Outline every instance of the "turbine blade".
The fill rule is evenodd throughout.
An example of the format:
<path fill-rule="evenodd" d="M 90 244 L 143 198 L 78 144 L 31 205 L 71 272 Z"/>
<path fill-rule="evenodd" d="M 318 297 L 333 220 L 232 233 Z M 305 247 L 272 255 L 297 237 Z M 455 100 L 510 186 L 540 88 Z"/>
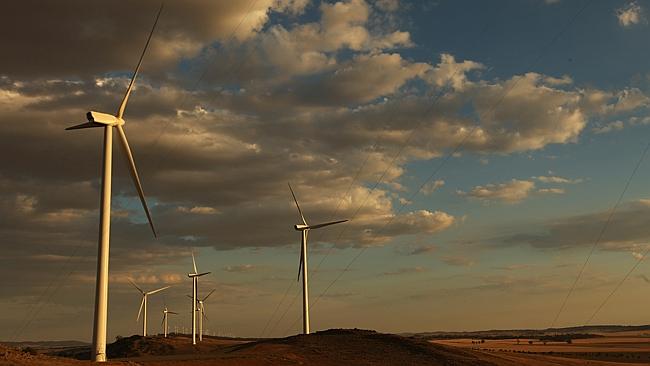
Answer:
<path fill-rule="evenodd" d="M 299 266 L 297 279 L 298 283 L 300 281 L 300 277 L 302 269 L 303 259 L 303 253 L 302 246 L 300 250 L 300 255 Z"/>
<path fill-rule="evenodd" d="M 127 280 L 139 291 L 144 295 L 144 291 L 135 284 L 134 281 L 133 281 L 130 279 Z"/>
<path fill-rule="evenodd" d="M 147 295 L 151 295 L 157 293 L 166 289 L 170 288 L 172 286 L 165 286 L 165 287 L 157 289 L 158 290 L 155 290 L 147 292 Z"/>
<path fill-rule="evenodd" d="M 144 56 L 148 47 L 157 24 L 161 13 L 163 9 L 163 4 L 161 4 L 160 8 L 156 16 L 154 24 L 148 37 L 146 43 L 139 60 L 132 77 L 124 97 L 121 103 L 117 114 L 117 118 L 122 118 L 127 103 L 142 62 Z"/>
<path fill-rule="evenodd" d="M 129 163 L 129 169 L 135 186 L 142 204 L 149 223 L 153 233 L 154 237 L 157 237 L 156 231 L 147 205 L 142 187 L 139 176 L 137 171 L 132 153 L 125 134 L 124 130 L 121 125 L 117 125 L 116 127 L 120 137 L 121 145 Z"/>
<path fill-rule="evenodd" d="M 190 295 L 185 295 L 189 298 L 192 299 L 194 298 Z"/>
<path fill-rule="evenodd" d="M 196 267 L 195 257 L 193 253 L 193 250 L 192 252 L 192 260 L 193 264 L 194 274 L 198 274 L 197 265 Z"/>
<path fill-rule="evenodd" d="M 217 289 L 213 289 L 209 294 L 204 297 L 202 301 L 204 301 Z"/>
<path fill-rule="evenodd" d="M 202 312 L 202 316 L 207 320 L 209 320 L 207 316 L 203 310 Z"/>
<path fill-rule="evenodd" d="M 178 313 L 176 312 L 169 311 L 166 313 L 170 314 L 174 314 L 178 315 Z"/>
<path fill-rule="evenodd" d="M 161 326 L 165 324 L 164 323 L 166 315 L 163 315 L 162 321 L 161 322 Z"/>
<path fill-rule="evenodd" d="M 288 185 L 295 203 L 299 212 L 301 218 L 304 225 L 307 225 L 307 223 L 305 219 L 302 211 L 298 203 L 298 201 L 292 188 L 289 182 Z"/>
<path fill-rule="evenodd" d="M 195 277 L 199 277 L 212 273 L 210 272 L 203 272 L 205 273 L 200 273 L 195 276 Z"/>
<path fill-rule="evenodd" d="M 309 226 L 309 229 L 316 229 L 327 226 L 341 223 L 349 221 L 347 220 L 339 220 L 337 221 L 329 222 L 315 225 L 311 226 Z"/>
<path fill-rule="evenodd" d="M 143 308 L 145 299 L 144 296 L 143 296 L 140 307 L 137 318 L 136 317 L 136 322 L 139 321 L 140 316 Z"/>
<path fill-rule="evenodd" d="M 84 123 L 69 127 L 64 130 L 72 130 L 89 128 L 104 127 L 106 127 L 106 125 L 100 123 L 92 122 L 88 122 Z"/>

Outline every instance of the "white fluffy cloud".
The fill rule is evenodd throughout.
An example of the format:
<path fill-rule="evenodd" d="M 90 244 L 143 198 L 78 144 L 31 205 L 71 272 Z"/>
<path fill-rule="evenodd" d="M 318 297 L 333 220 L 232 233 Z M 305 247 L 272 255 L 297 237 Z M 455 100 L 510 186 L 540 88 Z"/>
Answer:
<path fill-rule="evenodd" d="M 444 186 L 445 182 L 444 180 L 436 180 L 431 182 L 430 182 L 423 186 L 422 191 L 421 189 L 422 194 L 426 195 L 430 195 L 437 190 L 443 186 Z"/>
<path fill-rule="evenodd" d="M 456 62 L 455 57 L 449 54 L 443 53 L 441 56 L 440 63 L 427 74 L 425 78 L 427 80 L 438 87 L 442 87 L 449 85 L 456 90 L 460 90 L 464 89 L 465 85 L 468 81 L 467 77 L 467 73 L 474 70 L 479 70 L 485 68 L 481 63 L 466 60 L 461 62 Z"/>
<path fill-rule="evenodd" d="M 544 183 L 566 184 L 575 184 L 580 183 L 584 180 L 582 179 L 571 179 L 559 176 L 551 175 L 547 176 L 536 176 L 532 178 Z"/>
<path fill-rule="evenodd" d="M 458 191 L 459 195 L 465 196 L 481 200 L 492 201 L 502 201 L 508 203 L 517 203 L 528 197 L 535 187 L 535 182 L 523 180 L 512 179 L 511 181 L 498 184 L 488 184 L 484 186 L 477 186 L 468 192 Z"/>
<path fill-rule="evenodd" d="M 636 1 L 632 1 L 624 6 L 616 10 L 616 15 L 620 25 L 624 27 L 629 27 L 640 23 L 645 21 L 643 14 L 643 9 Z"/>

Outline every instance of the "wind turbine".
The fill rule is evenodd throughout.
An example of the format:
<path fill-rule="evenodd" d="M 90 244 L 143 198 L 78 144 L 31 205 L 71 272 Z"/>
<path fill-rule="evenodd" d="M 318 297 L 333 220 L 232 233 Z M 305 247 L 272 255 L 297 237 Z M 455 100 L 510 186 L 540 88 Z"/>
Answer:
<path fill-rule="evenodd" d="M 197 302 L 198 278 L 205 275 L 212 273 L 210 272 L 198 273 L 194 255 L 192 251 L 192 257 L 193 267 L 194 273 L 188 273 L 188 277 L 192 279 L 193 283 L 192 306 L 192 344 L 196 346 L 196 322 Z"/>
<path fill-rule="evenodd" d="M 301 246 L 301 252 L 298 275 L 298 282 L 300 279 L 301 270 L 302 270 L 303 288 L 303 334 L 309 334 L 310 332 L 309 310 L 308 287 L 307 251 L 307 239 L 309 230 L 316 229 L 331 225 L 347 222 L 347 219 L 313 225 L 307 224 L 302 211 L 298 203 L 298 201 L 290 184 L 288 184 L 293 198 L 299 213 L 302 223 L 294 225 L 295 230 L 300 231 L 302 235 Z"/>
<path fill-rule="evenodd" d="M 151 228 L 155 238 L 156 232 L 145 199 L 139 176 L 135 164 L 123 127 L 124 123 L 123 115 L 144 56 L 149 44 L 163 8 L 161 4 L 144 48 L 122 101 L 115 115 L 92 111 L 85 114 L 89 122 L 67 128 L 67 130 L 104 127 L 102 186 L 100 209 L 99 242 L 94 315 L 93 338 L 91 354 L 92 361 L 99 362 L 106 362 L 106 344 L 108 289 L 109 245 L 110 229 L 111 199 L 112 169 L 112 155 L 113 127 L 117 130 L 122 148 L 128 160 L 130 172 Z"/>
<path fill-rule="evenodd" d="M 177 312 L 173 312 L 168 310 L 168 309 L 166 305 L 163 311 L 163 319 L 161 325 L 163 325 L 164 333 L 164 337 L 167 338 L 168 330 L 168 314 L 173 314 L 177 315 L 178 314 Z"/>
<path fill-rule="evenodd" d="M 129 280 L 134 287 L 141 293 L 143 297 L 142 300 L 136 321 L 138 321 L 144 307 L 143 318 L 143 337 L 147 337 L 147 304 L 148 296 L 157 293 L 166 289 L 170 288 L 172 286 L 167 286 L 153 291 L 145 292 L 133 282 L 134 281 Z"/>
<path fill-rule="evenodd" d="M 202 341 L 203 329 L 202 325 L 203 323 L 203 319 L 204 317 L 207 321 L 207 317 L 205 314 L 205 308 L 204 303 L 207 299 L 215 290 L 214 288 L 212 291 L 201 300 L 198 300 L 198 311 L 200 312 L 199 319 L 199 341 Z"/>

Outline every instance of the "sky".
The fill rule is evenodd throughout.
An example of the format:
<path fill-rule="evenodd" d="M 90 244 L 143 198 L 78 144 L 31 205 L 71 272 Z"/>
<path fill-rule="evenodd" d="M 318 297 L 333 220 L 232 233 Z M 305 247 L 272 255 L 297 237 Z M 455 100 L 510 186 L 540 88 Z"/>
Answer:
<path fill-rule="evenodd" d="M 159 333 L 163 306 L 181 314 L 169 320 L 171 329 L 190 326 L 191 254 L 194 250 L 199 270 L 213 272 L 201 279 L 199 293 L 216 290 L 206 302 L 208 333 L 252 337 L 293 335 L 301 330 L 300 286 L 297 280 L 300 234 L 292 228 L 300 220 L 286 183 L 291 182 L 309 223 L 348 218 L 350 222 L 310 232 L 309 259 L 312 330 L 355 327 L 397 332 L 649 323 L 645 304 L 650 300 L 650 270 L 643 258 L 650 245 L 650 159 L 645 156 L 650 130 L 650 51 L 645 45 L 649 35 L 650 1 L 541 0 L 455 1 L 364 0 L 322 1 L 311 0 L 167 1 L 124 116 L 126 130 L 159 236 L 153 239 L 120 149 L 114 151 L 108 339 L 140 332 L 136 317 L 141 297 L 128 280 L 148 290 L 173 285 L 149 299 L 150 333 Z M 160 6 L 158 1 L 27 1 L 15 2 L 0 14 L 0 183 L 0 340 L 90 339 L 92 333 L 102 142 L 101 129 L 65 131 L 66 127 L 84 122 L 87 110 L 115 113 Z M 559 312 L 584 263 L 579 281 Z"/>

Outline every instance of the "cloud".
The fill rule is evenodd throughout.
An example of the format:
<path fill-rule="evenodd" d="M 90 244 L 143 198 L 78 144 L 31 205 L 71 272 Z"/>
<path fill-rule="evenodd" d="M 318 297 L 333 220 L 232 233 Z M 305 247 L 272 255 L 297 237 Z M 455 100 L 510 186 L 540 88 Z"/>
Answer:
<path fill-rule="evenodd" d="M 65 75 L 84 78 L 94 74 L 114 70 L 128 71 L 132 69 L 147 37 L 160 2 L 149 0 L 132 3 L 108 2 L 89 7 L 84 1 L 74 0 L 59 1 L 56 5 L 29 0 L 7 9 L 0 14 L 0 41 L 9 51 L 0 61 L 0 69 L 12 75 L 30 76 Z M 184 1 L 167 1 L 160 22 L 152 41 L 151 48 L 145 60 L 147 72 L 169 70 L 183 57 L 194 57 L 205 47 L 216 40 L 223 43 L 228 42 L 232 33 L 236 41 L 244 41 L 254 36 L 268 20 L 271 12 L 299 12 L 306 6 L 306 1 L 259 0 L 251 7 L 246 2 L 209 2 L 198 0 Z M 79 50 L 85 50 L 81 55 Z"/>
<path fill-rule="evenodd" d="M 466 60 L 461 62 L 457 62 L 454 56 L 450 54 L 444 53 L 440 57 L 440 63 L 435 67 L 430 70 L 424 78 L 426 80 L 438 87 L 443 87 L 447 85 L 451 86 L 454 90 L 463 90 L 469 83 L 467 76 L 468 72 L 486 68 L 482 64 L 472 61 Z"/>
<path fill-rule="evenodd" d="M 421 190 L 422 194 L 426 196 L 430 195 L 445 184 L 445 180 L 434 180 L 436 181 L 429 182 L 423 186 Z"/>
<path fill-rule="evenodd" d="M 546 194 L 562 194 L 566 193 L 565 189 L 561 188 L 541 188 L 536 191 L 537 193 Z"/>
<path fill-rule="evenodd" d="M 257 267 L 251 264 L 244 264 L 240 265 L 230 266 L 224 267 L 224 271 L 229 272 L 237 273 L 246 272 L 250 272 L 256 269 Z"/>
<path fill-rule="evenodd" d="M 532 265 L 528 264 L 511 264 L 511 265 L 496 267 L 494 267 L 494 269 L 506 271 L 515 271 L 524 269 L 532 267 Z"/>
<path fill-rule="evenodd" d="M 578 247 L 590 246 L 594 244 L 595 236 L 602 230 L 609 215 L 609 210 L 581 215 L 557 218 L 543 224 L 543 229 L 538 231 L 524 232 L 490 240 L 493 244 L 501 246 L 528 245 L 540 249 L 564 249 Z M 647 218 L 650 213 L 650 200 L 641 199 L 621 205 L 617 211 L 612 217 L 607 228 L 600 241 L 598 248 L 605 251 L 619 251 L 633 253 L 641 253 L 645 251 L 650 241 L 650 227 Z"/>
<path fill-rule="evenodd" d="M 445 256 L 440 259 L 446 264 L 452 266 L 468 267 L 473 266 L 475 262 L 472 259 L 460 256 Z"/>
<path fill-rule="evenodd" d="M 616 16 L 620 25 L 624 27 L 629 27 L 646 21 L 643 14 L 643 10 L 639 4 L 635 1 L 632 1 L 624 6 L 616 10 Z"/>
<path fill-rule="evenodd" d="M 293 15 L 299 15 L 304 13 L 305 9 L 309 4 L 311 0 L 277 0 L 273 6 L 274 9 L 281 12 L 285 12 L 289 13 Z"/>
<path fill-rule="evenodd" d="M 531 177 L 543 183 L 568 184 L 577 184 L 583 182 L 583 179 L 571 179 L 563 177 L 551 175 L 547 176 L 539 176 Z"/>
<path fill-rule="evenodd" d="M 213 215 L 219 212 L 218 211 L 218 210 L 212 207 L 200 206 L 202 207 L 196 206 L 190 208 L 182 206 L 181 206 L 177 208 L 178 212 L 195 214 L 206 215 Z"/>
<path fill-rule="evenodd" d="M 601 134 L 608 133 L 614 131 L 622 130 L 624 128 L 624 124 L 623 121 L 617 120 L 618 121 L 613 121 L 605 124 L 605 125 L 593 127 L 592 130 L 595 134 Z"/>
<path fill-rule="evenodd" d="M 650 116 L 644 117 L 639 117 L 633 116 L 635 117 L 630 117 L 629 122 L 632 125 L 646 125 L 650 124 Z"/>
<path fill-rule="evenodd" d="M 423 75 L 430 66 L 424 63 L 409 63 L 398 54 L 383 54 L 358 55 L 348 63 L 338 68 L 336 72 L 322 79 L 316 80 L 317 84 L 309 83 L 297 87 L 297 93 L 305 102 L 322 104 L 326 103 L 343 104 L 368 102 L 381 96 L 393 94 L 407 81 L 416 77 Z"/>
<path fill-rule="evenodd" d="M 192 246 L 218 249 L 280 247 L 296 244 L 296 212 L 285 182 L 291 181 L 310 222 L 325 221 L 334 214 L 353 221 L 313 232 L 310 243 L 349 247 L 384 245 L 404 235 L 438 235 L 463 221 L 438 207 L 397 213 L 394 194 L 403 186 L 412 162 L 438 158 L 465 141 L 459 154 L 478 153 L 482 157 L 540 150 L 554 144 L 575 143 L 590 121 L 613 120 L 647 105 L 647 98 L 639 89 L 603 90 L 576 85 L 571 77 L 534 73 L 487 78 L 480 72 L 490 65 L 444 53 L 433 63 L 407 57 L 402 48 L 413 46 L 410 34 L 381 19 L 386 14 L 360 0 L 325 3 L 303 19 L 294 16 L 306 10 L 306 1 L 258 1 L 247 16 L 247 2 L 170 2 L 166 8 L 128 106 L 125 125 L 160 237 L 153 241 L 119 150 L 115 151 L 111 268 L 114 274 L 135 274 L 143 260 L 153 267 L 173 265 Z M 109 3 L 90 8 L 79 2 L 65 1 L 53 6 L 27 1 L 0 14 L 3 44 L 8 56 L 0 59 L 0 145 L 12 154 L 0 154 L 0 231 L 10 263 L 0 267 L 0 275 L 8 279 L 18 268 L 53 273 L 57 263 L 79 247 L 79 274 L 93 279 L 98 211 L 101 130 L 65 132 L 64 128 L 83 120 L 88 109 L 112 112 L 124 93 L 130 71 L 146 37 L 158 3 L 149 0 L 129 5 Z M 518 199 L 497 191 L 508 182 L 485 186 L 494 200 L 509 202 Z M 433 245 L 411 249 L 413 255 L 433 252 Z M 27 293 L 40 279 L 24 277 Z M 368 187 L 383 176 L 386 183 L 371 191 Z M 435 181 L 423 189 L 426 193 L 442 186 Z M 207 71 L 199 86 L 193 86 L 203 69 Z M 441 92 L 441 98 L 432 105 L 431 95 Z M 232 41 L 228 36 L 244 18 Z M 279 15 L 286 21 L 268 23 Z M 141 273 L 150 279 L 160 273 Z M 79 49 L 90 50 L 80 58 Z"/>
<path fill-rule="evenodd" d="M 421 245 L 411 249 L 408 253 L 410 255 L 415 255 L 428 254 L 437 251 L 437 247 L 434 245 Z"/>
<path fill-rule="evenodd" d="M 142 273 L 134 276 L 123 274 L 118 274 L 110 276 L 110 282 L 114 284 L 116 283 L 121 284 L 128 284 L 130 287 L 132 281 L 142 288 L 143 285 L 173 284 L 181 283 L 186 279 L 182 275 L 175 273 L 153 274 Z M 90 280 L 93 282 L 95 281 L 94 275 Z M 146 291 L 149 289 L 142 289 Z"/>
<path fill-rule="evenodd" d="M 512 204 L 520 202 L 528 197 L 535 187 L 535 183 L 531 181 L 513 179 L 510 181 L 505 183 L 495 184 L 490 184 L 483 186 L 477 186 L 468 192 L 458 191 L 459 195 L 486 201 L 500 201 Z"/>
<path fill-rule="evenodd" d="M 386 272 L 383 273 L 383 275 L 390 276 L 402 275 L 415 274 L 426 272 L 428 270 L 425 268 L 421 267 L 417 267 L 401 268 L 394 271 Z"/>
<path fill-rule="evenodd" d="M 383 11 L 390 12 L 394 12 L 398 10 L 400 6 L 399 0 L 376 0 L 375 2 L 375 6 L 376 6 Z"/>

